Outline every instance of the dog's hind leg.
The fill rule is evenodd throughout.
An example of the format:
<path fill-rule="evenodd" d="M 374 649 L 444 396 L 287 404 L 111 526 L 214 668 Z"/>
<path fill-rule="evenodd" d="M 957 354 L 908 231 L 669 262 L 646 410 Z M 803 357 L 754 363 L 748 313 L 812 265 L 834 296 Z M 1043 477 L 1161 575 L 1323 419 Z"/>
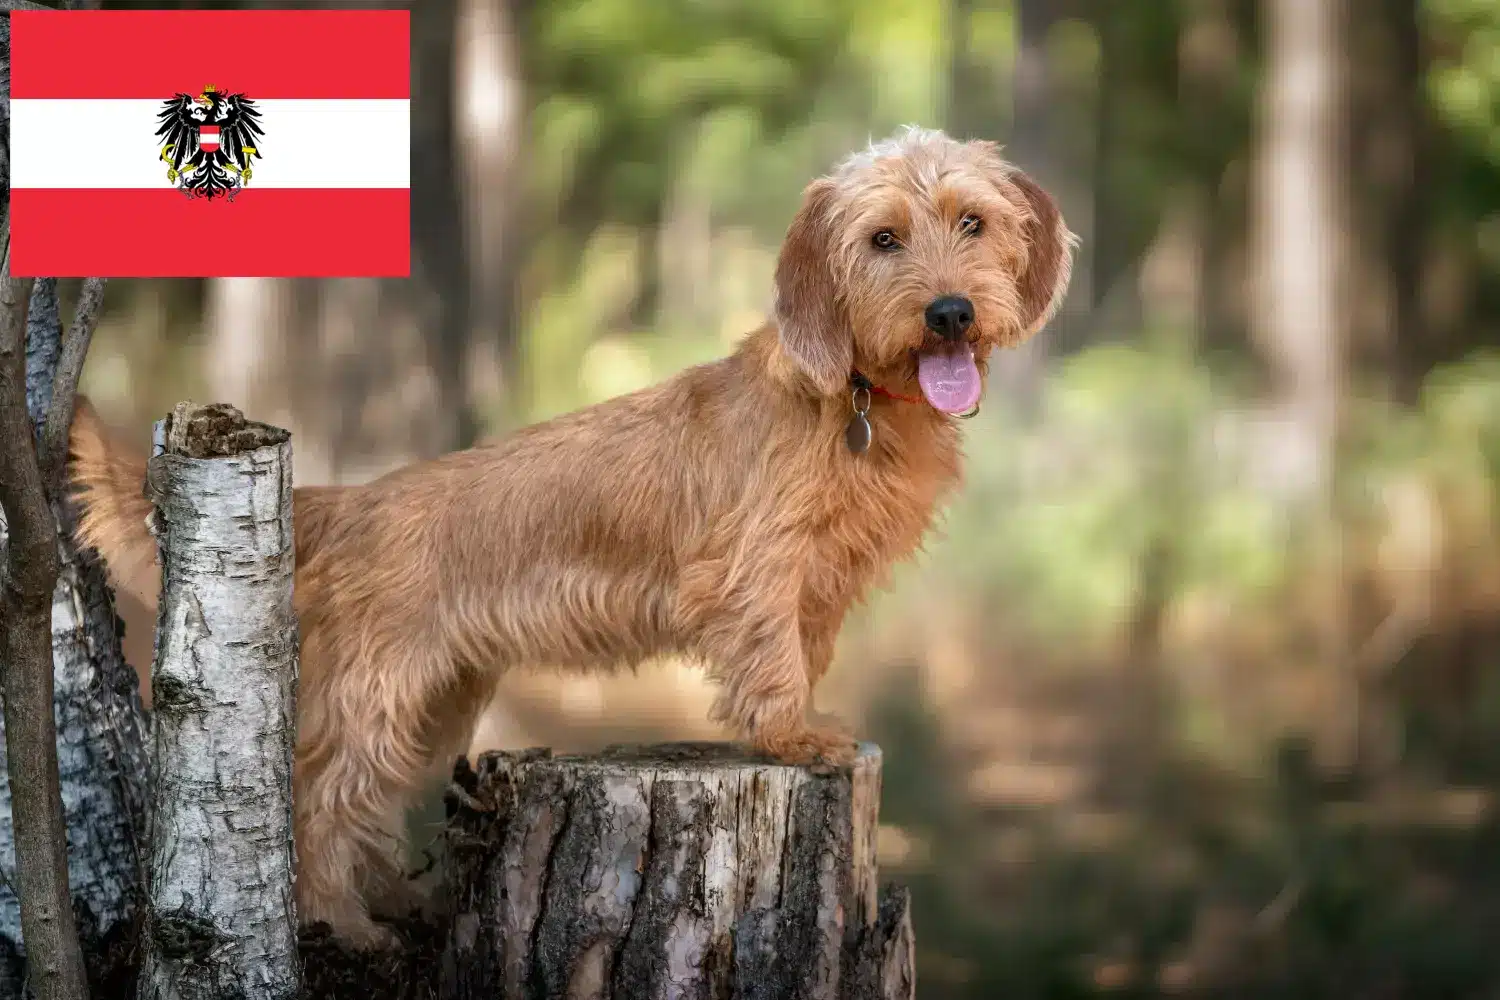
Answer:
<path fill-rule="evenodd" d="M 381 947 L 394 943 L 394 934 L 372 921 L 366 899 L 367 887 L 393 871 L 400 841 L 391 823 L 400 796 L 380 782 L 371 782 L 368 763 L 345 747 L 337 747 L 321 760 L 303 763 L 299 797 L 295 801 L 298 873 L 296 886 L 300 921 L 306 925 L 326 921 L 337 935 L 357 947 Z"/>
<path fill-rule="evenodd" d="M 394 936 L 370 917 L 369 901 L 373 893 L 403 885 L 404 810 L 428 776 L 432 758 L 430 712 L 439 668 L 434 649 L 413 636 L 401 642 L 376 642 L 359 651 L 373 661 L 346 665 L 319 677 L 302 709 L 294 802 L 299 871 L 297 889 L 301 922 L 327 921 L 338 935 L 358 947 L 390 945 Z"/>

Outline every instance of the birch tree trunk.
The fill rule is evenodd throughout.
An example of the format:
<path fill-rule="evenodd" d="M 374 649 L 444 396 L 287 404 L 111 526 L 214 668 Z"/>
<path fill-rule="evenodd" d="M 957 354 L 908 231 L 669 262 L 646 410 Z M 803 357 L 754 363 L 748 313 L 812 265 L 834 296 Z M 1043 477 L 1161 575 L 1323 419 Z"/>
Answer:
<path fill-rule="evenodd" d="M 552 758 L 547 751 L 483 755 L 475 773 L 461 760 L 452 786 L 445 881 L 452 922 L 437 996 L 448 998 L 567 998 L 571 1000 L 793 1000 L 910 1000 L 914 995 L 911 928 L 904 890 L 877 891 L 875 851 L 881 761 L 879 749 L 866 745 L 852 769 L 825 772 L 775 765 L 720 744 L 676 744 L 649 748 L 613 748 L 597 756 Z"/>
<path fill-rule="evenodd" d="M 290 789 L 298 642 L 292 599 L 291 451 L 287 432 L 250 421 L 228 406 L 181 404 L 157 426 L 156 448 L 148 472 L 164 577 L 153 670 L 154 766 L 147 936 L 138 994 L 144 1000 L 218 1000 L 223 997 L 293 998 L 301 989 L 292 887 L 294 862 Z"/>

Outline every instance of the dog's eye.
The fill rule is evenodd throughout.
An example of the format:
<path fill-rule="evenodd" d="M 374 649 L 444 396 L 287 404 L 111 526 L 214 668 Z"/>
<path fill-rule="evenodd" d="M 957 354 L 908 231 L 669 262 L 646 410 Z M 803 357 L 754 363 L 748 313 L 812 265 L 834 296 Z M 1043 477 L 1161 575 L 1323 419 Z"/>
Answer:
<path fill-rule="evenodd" d="M 966 214 L 960 221 L 959 228 L 964 234 L 972 236 L 979 234 L 983 226 L 983 221 L 979 216 L 972 214 Z"/>
<path fill-rule="evenodd" d="M 872 236 L 872 243 L 876 248 L 886 251 L 897 249 L 900 245 L 899 241 L 893 232 L 889 230 L 881 230 Z"/>

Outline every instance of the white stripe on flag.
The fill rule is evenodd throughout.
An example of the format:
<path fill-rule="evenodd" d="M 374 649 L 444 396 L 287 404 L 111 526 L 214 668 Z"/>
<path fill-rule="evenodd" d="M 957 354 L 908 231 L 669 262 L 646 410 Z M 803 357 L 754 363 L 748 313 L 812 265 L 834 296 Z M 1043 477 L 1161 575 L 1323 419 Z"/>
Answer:
<path fill-rule="evenodd" d="M 256 144 L 262 158 L 252 160 L 251 188 L 408 188 L 410 184 L 410 102 L 406 100 L 257 100 L 264 137 Z M 171 188 L 156 132 L 162 101 L 21 99 L 11 102 L 11 186 L 15 188 L 89 189 L 110 188 Z"/>

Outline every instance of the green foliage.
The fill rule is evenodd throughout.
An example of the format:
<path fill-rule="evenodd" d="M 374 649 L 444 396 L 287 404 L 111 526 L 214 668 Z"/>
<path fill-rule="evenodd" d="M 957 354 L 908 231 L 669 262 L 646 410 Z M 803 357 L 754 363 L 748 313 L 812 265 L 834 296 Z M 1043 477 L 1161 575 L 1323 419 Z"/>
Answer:
<path fill-rule="evenodd" d="M 1280 522 L 1271 499 L 1243 490 L 1236 455 L 1215 455 L 1215 434 L 1223 432 L 1244 399 L 1233 394 L 1232 382 L 1176 350 L 1109 344 L 1086 350 L 1061 363 L 1048 381 L 1046 413 L 1034 423 L 1020 423 L 998 406 L 974 421 L 969 435 L 966 487 L 953 504 L 945 526 L 948 539 L 931 557 L 955 588 L 1006 611 L 1008 626 L 1029 629 L 1042 641 L 1103 642 L 1116 632 L 1134 608 L 1141 561 L 1148 547 L 1165 535 L 1172 539 L 1177 570 L 1174 586 L 1184 591 L 1214 589 L 1227 601 L 1252 601 L 1283 578 L 1287 567 Z"/>
<path fill-rule="evenodd" d="M 1404 812 L 1370 793 L 1320 778 L 1302 741 L 1285 729 L 1252 746 L 1253 767 L 1239 776 L 1211 770 L 1222 745 L 1191 738 L 1194 717 L 1233 713 L 1191 684 L 1192 663 L 1167 659 L 1167 684 L 1181 695 L 1150 800 L 1129 810 L 1127 832 L 1100 849 L 1065 836 L 1067 810 L 1014 809 L 992 815 L 966 809 L 946 767 L 929 763 L 943 736 L 920 692 L 899 680 L 878 703 L 869 723 L 893 759 L 916 758 L 921 780 L 897 767 L 888 776 L 886 819 L 918 839 L 944 845 L 943 864 L 914 870 L 923 965 L 946 983 L 930 995 L 948 997 L 1165 996 L 1175 969 L 1227 985 L 1224 996 L 1361 996 L 1387 982 L 1411 996 L 1484 996 L 1498 981 L 1485 928 L 1496 916 L 1492 859 L 1500 825 L 1446 819 L 1434 805 Z M 1216 592 L 1251 628 L 1259 616 L 1297 615 L 1296 510 L 1246 486 L 1254 454 L 1231 444 L 1256 407 L 1245 380 L 1210 369 L 1160 340 L 1086 349 L 1057 367 L 1040 417 L 1023 423 L 998 407 L 975 420 L 968 435 L 969 481 L 947 522 L 948 537 L 897 595 L 878 601 L 874 613 L 886 630 L 916 629 L 934 604 L 972 603 L 987 630 L 1029 634 L 1059 663 L 1082 656 L 1107 674 L 1151 538 L 1167 536 L 1176 555 L 1169 604 Z M 1484 349 L 1431 372 L 1413 409 L 1354 395 L 1340 477 L 1350 485 L 1345 528 L 1351 572 L 1360 573 L 1392 534 L 1411 531 L 1411 509 L 1389 499 L 1403 489 L 1431 496 L 1436 530 L 1459 540 L 1459 557 L 1492 571 L 1500 523 L 1500 354 Z M 1491 791 L 1500 784 L 1500 758 L 1491 749 L 1500 719 L 1500 681 L 1490 661 L 1458 721 L 1422 720 L 1407 706 L 1411 761 Z M 1029 844 L 1026 863 L 995 873 L 990 853 L 999 837 Z M 1216 960 L 1207 921 L 1231 942 Z M 988 878 L 997 886 L 978 903 L 973 885 Z"/>
<path fill-rule="evenodd" d="M 807 94 L 816 90 L 847 30 L 852 3 L 842 0 L 814 4 L 744 0 L 674 0 L 645 4 L 629 0 L 571 0 L 537 6 L 529 39 L 527 74 L 536 106 L 532 128 L 546 155 L 537 178 L 540 193 L 586 228 L 608 223 L 643 225 L 655 223 L 679 148 L 704 116 L 736 108 L 754 121 L 752 131 L 772 136 L 805 119 Z"/>
<path fill-rule="evenodd" d="M 1428 82 L 1434 108 L 1450 126 L 1474 143 L 1488 159 L 1500 164 L 1500 7 L 1488 0 L 1424 0 L 1423 9 L 1428 28 L 1436 37 L 1436 47 L 1442 54 L 1435 62 Z"/>
<path fill-rule="evenodd" d="M 1426 81 L 1427 98 L 1438 127 L 1432 142 L 1436 150 L 1449 154 L 1439 157 L 1428 195 L 1434 205 L 1434 220 L 1476 257 L 1482 273 L 1478 294 L 1487 317 L 1480 321 L 1492 327 L 1489 317 L 1500 303 L 1495 287 L 1500 271 L 1500 239 L 1495 238 L 1500 219 L 1500 5 L 1484 0 L 1422 0 L 1423 26 L 1431 37 L 1425 43 L 1434 56 Z"/>

